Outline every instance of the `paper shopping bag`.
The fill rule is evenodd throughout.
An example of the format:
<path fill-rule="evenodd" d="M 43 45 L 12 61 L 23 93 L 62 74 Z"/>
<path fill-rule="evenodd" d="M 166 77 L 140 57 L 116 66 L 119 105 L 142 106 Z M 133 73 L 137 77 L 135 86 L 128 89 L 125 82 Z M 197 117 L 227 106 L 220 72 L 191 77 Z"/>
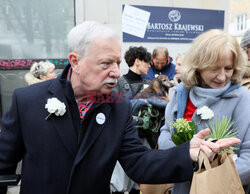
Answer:
<path fill-rule="evenodd" d="M 244 190 L 240 179 L 232 158 L 232 154 L 226 152 L 222 152 L 211 164 L 208 159 L 204 152 L 201 151 L 198 159 L 199 167 L 198 171 L 194 172 L 190 192 L 190 194 L 244 194 Z"/>

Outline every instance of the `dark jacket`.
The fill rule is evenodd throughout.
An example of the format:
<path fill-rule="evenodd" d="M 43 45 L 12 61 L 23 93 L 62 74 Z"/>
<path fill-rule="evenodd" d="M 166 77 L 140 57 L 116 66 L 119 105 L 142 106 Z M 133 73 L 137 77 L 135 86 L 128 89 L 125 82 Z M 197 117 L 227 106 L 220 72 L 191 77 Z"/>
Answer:
<path fill-rule="evenodd" d="M 147 86 L 152 82 L 146 79 L 142 79 L 139 81 L 131 83 L 127 80 L 125 76 L 121 76 L 118 80 L 116 87 L 112 90 L 123 95 L 124 98 L 129 99 L 133 99 L 136 94 L 140 92 L 140 91 L 144 89 L 144 85 L 148 85 Z"/>
<path fill-rule="evenodd" d="M 177 147 L 164 151 L 149 150 L 142 145 L 132 121 L 131 110 L 131 106 L 129 102 L 117 98 L 111 103 L 104 102 L 100 103 L 96 102 L 86 116 L 82 126 L 83 131 L 80 130 L 80 119 L 78 110 L 70 82 L 65 80 L 67 68 L 62 77 L 15 90 L 13 94 L 13 99 L 11 108 L 2 118 L 3 127 L 0 134 L 0 174 L 10 174 L 14 173 L 18 162 L 23 159 L 22 174 L 21 193 L 30 194 L 109 194 L 109 186 L 111 175 L 117 160 L 119 160 L 125 171 L 132 179 L 139 183 L 160 183 L 186 181 L 192 179 L 192 163 L 189 152 L 189 142 Z M 66 104 L 66 113 L 62 116 L 51 115 L 48 120 L 44 120 L 48 113 L 45 107 L 48 98 L 55 97 Z M 105 116 L 105 121 L 102 125 L 97 123 L 97 114 L 102 112 Z M 80 131 L 84 133 L 82 141 L 78 139 Z"/>
<path fill-rule="evenodd" d="M 176 73 L 175 68 L 175 64 L 172 63 L 173 59 L 170 57 L 169 56 L 169 61 L 167 65 L 161 70 L 156 69 L 154 65 L 155 64 L 150 63 L 150 67 L 148 71 L 147 75 L 143 76 L 142 77 L 149 80 L 153 80 L 155 78 L 155 74 L 162 74 L 168 76 L 169 80 L 173 80 L 174 77 Z"/>

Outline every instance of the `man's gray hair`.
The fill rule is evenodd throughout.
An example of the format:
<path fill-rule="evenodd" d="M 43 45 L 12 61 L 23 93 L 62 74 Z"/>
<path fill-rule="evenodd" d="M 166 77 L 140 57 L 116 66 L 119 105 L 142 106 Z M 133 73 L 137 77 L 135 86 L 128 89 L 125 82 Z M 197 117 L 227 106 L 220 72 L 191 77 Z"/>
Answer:
<path fill-rule="evenodd" d="M 97 38 L 109 38 L 114 37 L 120 40 L 119 34 L 117 32 L 103 24 L 93 21 L 86 21 L 74 27 L 69 33 L 67 37 L 69 52 L 75 52 L 79 54 L 82 58 L 86 56 L 87 56 L 88 49 L 90 44 Z"/>

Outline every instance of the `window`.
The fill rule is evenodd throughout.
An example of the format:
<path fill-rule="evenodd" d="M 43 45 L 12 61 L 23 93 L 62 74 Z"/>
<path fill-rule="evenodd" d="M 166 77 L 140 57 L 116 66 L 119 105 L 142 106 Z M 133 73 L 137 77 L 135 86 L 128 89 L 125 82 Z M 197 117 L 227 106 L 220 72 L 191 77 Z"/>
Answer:
<path fill-rule="evenodd" d="M 11 6 L 7 5 L 5 7 L 5 14 L 8 15 L 9 15 L 10 11 L 10 7 Z"/>
<path fill-rule="evenodd" d="M 246 29 L 247 27 L 247 14 L 245 13 L 240 15 L 239 14 L 236 18 L 237 24 L 237 31 L 241 31 Z"/>
<path fill-rule="evenodd" d="M 65 58 L 67 55 L 66 36 L 69 31 L 74 25 L 74 1 L 64 0 L 59 1 L 57 0 L 46 1 L 36 0 L 28 1 L 30 0 L 19 0 L 17 1 L 9 0 L 4 2 L 5 8 L 5 12 L 0 12 L 0 25 L 5 22 L 6 26 L 3 31 L 0 29 L 0 44 L 8 44 L 13 52 L 7 59 L 32 59 L 61 58 Z M 0 59 L 5 59 L 0 55 Z"/>
<path fill-rule="evenodd" d="M 58 67 L 65 65 L 67 57 L 68 51 L 66 40 L 67 33 L 75 24 L 74 0 L 52 0 L 48 1 L 42 0 L 2 0 L 2 6 L 4 11 L 0 11 L 0 93 L 0 116 L 9 109 L 11 102 L 11 97 L 14 89 L 28 85 L 24 80 L 24 75 L 28 70 L 30 65 L 35 61 L 44 60 L 48 60 L 54 63 Z M 25 65 L 26 69 L 21 67 L 15 68 L 19 65 Z M 56 72 L 60 73 L 62 69 L 57 69 Z"/>

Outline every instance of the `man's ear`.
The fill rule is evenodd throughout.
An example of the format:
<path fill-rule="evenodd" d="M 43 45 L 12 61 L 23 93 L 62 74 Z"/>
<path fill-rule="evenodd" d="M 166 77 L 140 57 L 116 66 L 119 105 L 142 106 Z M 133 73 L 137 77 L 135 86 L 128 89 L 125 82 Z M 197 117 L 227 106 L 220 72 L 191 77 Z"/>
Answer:
<path fill-rule="evenodd" d="M 137 66 L 140 64 L 140 60 L 137 58 L 136 57 L 134 64 Z"/>
<path fill-rule="evenodd" d="M 78 68 L 79 56 L 78 54 L 74 52 L 70 52 L 68 56 L 68 59 L 71 65 L 72 69 L 76 70 L 74 69 Z"/>

